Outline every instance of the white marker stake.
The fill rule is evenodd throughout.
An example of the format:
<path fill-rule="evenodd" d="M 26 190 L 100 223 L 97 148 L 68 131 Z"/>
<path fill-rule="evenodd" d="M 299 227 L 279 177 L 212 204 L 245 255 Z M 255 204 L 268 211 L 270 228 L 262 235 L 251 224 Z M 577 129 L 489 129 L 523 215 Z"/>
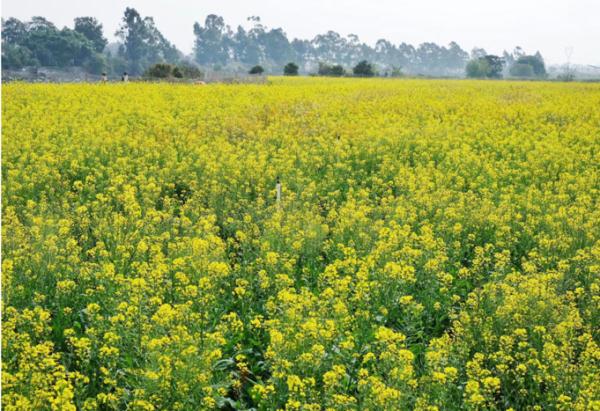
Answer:
<path fill-rule="evenodd" d="M 277 177 L 276 188 L 276 200 L 279 205 L 281 201 L 281 184 L 279 178 L 280 177 Z"/>

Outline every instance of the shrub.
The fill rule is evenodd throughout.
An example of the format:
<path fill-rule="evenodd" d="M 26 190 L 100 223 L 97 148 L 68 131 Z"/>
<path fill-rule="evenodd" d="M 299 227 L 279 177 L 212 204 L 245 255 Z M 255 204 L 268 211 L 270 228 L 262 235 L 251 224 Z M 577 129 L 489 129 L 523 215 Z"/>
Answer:
<path fill-rule="evenodd" d="M 294 76 L 298 75 L 298 71 L 299 69 L 298 65 L 292 62 L 289 62 L 284 68 L 284 75 L 289 76 Z"/>
<path fill-rule="evenodd" d="M 516 63 L 511 66 L 511 67 L 509 71 L 510 75 L 514 77 L 529 78 L 534 77 L 534 71 L 532 66 L 528 64 L 520 63 Z"/>
<path fill-rule="evenodd" d="M 252 75 L 261 75 L 264 73 L 264 69 L 263 67 L 259 65 L 255 65 L 250 69 L 248 73 Z"/>
<path fill-rule="evenodd" d="M 467 78 L 502 78 L 502 72 L 504 64 L 504 60 L 498 56 L 492 55 L 488 55 L 470 60 L 465 69 Z"/>
<path fill-rule="evenodd" d="M 171 77 L 173 68 L 170 64 L 162 63 L 157 63 L 146 70 L 144 76 L 152 78 L 166 78 Z"/>
<path fill-rule="evenodd" d="M 343 66 L 339 65 L 333 65 L 333 66 L 323 63 L 319 63 L 318 74 L 322 76 L 328 76 L 339 77 L 344 75 L 345 73 Z"/>
<path fill-rule="evenodd" d="M 375 75 L 372 64 L 364 60 L 360 62 L 353 68 L 353 72 L 355 76 L 364 77 L 371 77 Z"/>
<path fill-rule="evenodd" d="M 480 58 L 478 59 L 474 59 L 468 62 L 466 68 L 466 76 L 470 78 L 484 78 L 487 76 L 488 66 L 487 62 L 484 59 Z"/>
<path fill-rule="evenodd" d="M 543 78 L 547 76 L 547 74 L 542 56 L 537 52 L 536 55 L 527 55 L 519 57 L 515 65 L 520 64 L 529 65 L 533 71 L 532 76 Z"/>
<path fill-rule="evenodd" d="M 400 67 L 394 67 L 392 68 L 391 77 L 402 77 L 404 74 L 401 69 Z"/>
<path fill-rule="evenodd" d="M 183 76 L 183 78 L 194 79 L 200 79 L 204 77 L 204 73 L 197 67 L 193 65 L 187 63 L 183 63 L 178 66 L 178 68 Z"/>
<path fill-rule="evenodd" d="M 178 78 L 183 78 L 183 74 L 179 68 L 180 67 L 175 66 L 172 71 L 172 73 L 173 77 Z"/>

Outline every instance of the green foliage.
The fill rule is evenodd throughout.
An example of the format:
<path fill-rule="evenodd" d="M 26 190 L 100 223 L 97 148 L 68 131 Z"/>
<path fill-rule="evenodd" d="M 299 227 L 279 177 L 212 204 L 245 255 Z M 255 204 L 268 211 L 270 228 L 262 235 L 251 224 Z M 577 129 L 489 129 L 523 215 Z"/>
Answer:
<path fill-rule="evenodd" d="M 172 76 L 173 68 L 170 64 L 162 63 L 158 63 L 149 68 L 144 74 L 145 77 L 158 78 L 167 78 Z"/>
<path fill-rule="evenodd" d="M 249 74 L 256 74 L 260 75 L 264 73 L 264 69 L 263 67 L 259 65 L 255 65 L 249 70 Z"/>
<path fill-rule="evenodd" d="M 520 63 L 514 63 L 510 68 L 509 72 L 511 76 L 516 77 L 527 78 L 531 78 L 535 76 L 533 68 L 530 64 Z"/>
<path fill-rule="evenodd" d="M 15 18 L 11 18 L 2 21 L 2 42 L 6 44 L 14 45 L 18 45 L 22 44 L 24 40 L 27 35 L 27 28 L 26 24 Z"/>
<path fill-rule="evenodd" d="M 353 69 L 353 73 L 355 76 L 364 77 L 371 77 L 375 75 L 372 64 L 365 60 L 363 60 L 358 63 Z"/>
<path fill-rule="evenodd" d="M 183 78 L 183 74 L 179 68 L 180 67 L 175 66 L 172 71 L 172 73 L 173 77 L 178 78 Z"/>
<path fill-rule="evenodd" d="M 465 69 L 467 77 L 472 78 L 502 78 L 502 72 L 504 64 L 503 59 L 498 56 L 492 55 L 487 55 L 473 59 L 468 62 Z"/>
<path fill-rule="evenodd" d="M 489 67 L 487 61 L 483 58 L 479 58 L 471 60 L 467 63 L 466 70 L 466 76 L 470 78 L 483 78 L 487 77 L 487 72 L 489 71 Z"/>
<path fill-rule="evenodd" d="M 543 78 L 547 76 L 546 70 L 545 68 L 545 64 L 541 55 L 538 53 L 535 55 L 527 55 L 521 56 L 517 59 L 516 64 L 523 65 L 529 65 L 532 69 L 533 73 L 531 75 L 539 78 Z"/>
<path fill-rule="evenodd" d="M 75 18 L 76 30 L 65 28 L 58 30 L 55 25 L 42 17 L 33 17 L 30 22 L 25 23 L 13 18 L 8 19 L 4 24 L 2 32 L 3 47 L 2 54 L 2 60 L 3 68 L 16 69 L 28 66 L 48 66 L 62 68 L 74 66 L 82 67 L 92 73 L 99 74 L 106 66 L 106 58 L 97 51 L 103 38 L 100 25 L 92 18 Z M 96 37 L 92 37 L 92 28 L 96 30 Z"/>
<path fill-rule="evenodd" d="M 45 27 L 41 27 L 30 31 L 24 41 L 24 46 L 29 49 L 42 66 L 54 66 L 58 67 L 79 66 L 83 64 L 86 60 L 94 54 L 93 44 L 81 34 L 67 28 L 65 28 L 59 31 L 54 28 Z"/>
<path fill-rule="evenodd" d="M 342 65 L 333 65 L 331 68 L 331 76 L 338 77 L 345 75 L 345 71 Z"/>
<path fill-rule="evenodd" d="M 100 74 L 103 72 L 105 72 L 108 66 L 106 56 L 102 54 L 98 53 L 94 53 L 82 63 L 82 67 L 88 72 L 94 74 Z"/>
<path fill-rule="evenodd" d="M 343 76 L 345 73 L 343 66 L 339 65 L 330 65 L 323 63 L 319 63 L 318 74 L 322 76 L 326 76 L 339 77 Z"/>
<path fill-rule="evenodd" d="M 423 43 L 417 47 L 406 43 L 394 44 L 384 39 L 380 40 L 372 47 L 364 43 L 355 34 L 344 37 L 331 30 L 310 40 L 302 39 L 289 40 L 282 28 L 269 29 L 255 16 L 248 19 L 254 24 L 249 30 L 241 27 L 232 30 L 219 15 L 207 15 L 203 25 L 194 23 L 194 62 L 212 69 L 228 71 L 241 65 L 248 67 L 259 65 L 270 72 L 284 66 L 286 62 L 293 61 L 301 67 L 306 67 L 319 60 L 330 62 L 325 71 L 319 69 L 320 75 L 333 76 L 344 76 L 344 67 L 351 67 L 359 60 L 367 60 L 377 67 L 381 67 L 393 76 L 403 75 L 393 67 L 401 67 L 407 73 L 435 76 L 459 76 L 470 56 L 455 42 L 442 46 L 432 42 Z M 81 35 L 90 43 L 72 47 L 78 40 L 69 33 L 58 29 L 49 21 L 41 17 L 34 17 L 30 22 L 24 23 L 12 17 L 3 22 L 2 33 L 4 68 L 15 68 L 35 64 L 62 67 L 75 65 L 96 67 L 100 59 L 92 53 L 106 52 L 106 65 L 112 73 L 126 71 L 137 76 L 154 64 L 161 62 L 178 65 L 183 56 L 159 31 L 152 17 L 145 17 L 133 8 L 126 8 L 116 36 L 120 39 L 116 53 L 112 44 L 108 46 L 101 24 L 94 17 L 76 17 L 73 31 Z M 523 63 L 532 65 L 536 77 L 546 77 L 542 56 L 538 53 L 533 56 L 517 55 L 506 60 L 509 66 L 519 57 L 532 59 Z M 474 71 L 476 77 L 500 78 L 502 69 L 496 70 L 497 62 L 488 60 L 489 68 L 482 74 L 479 66 Z M 473 59 L 489 58 L 484 49 L 474 49 Z M 29 53 L 7 46 L 23 46 L 31 52 L 33 60 L 27 58 Z M 375 74 L 368 71 L 355 75 L 370 76 Z M 112 67 L 119 67 L 123 70 L 113 71 Z"/>
<path fill-rule="evenodd" d="M 292 62 L 290 62 L 286 64 L 284 68 L 284 75 L 289 76 L 297 76 L 299 68 L 298 65 Z"/>
<path fill-rule="evenodd" d="M 120 27 L 116 34 L 123 42 L 119 50 L 119 54 L 127 60 L 128 64 L 129 72 L 134 75 L 141 73 L 152 64 L 162 61 L 172 64 L 176 64 L 179 59 L 179 51 L 167 40 L 164 37 L 156 27 L 152 17 L 142 17 L 134 8 L 126 8 Z"/>
<path fill-rule="evenodd" d="M 487 77 L 492 78 L 502 78 L 502 74 L 504 62 L 499 56 L 491 55 L 486 55 L 484 58 L 488 64 L 489 69 L 488 70 Z"/>
<path fill-rule="evenodd" d="M 177 66 L 166 63 L 158 63 L 148 68 L 144 73 L 144 77 L 149 78 L 163 79 L 174 78 L 182 79 L 185 78 L 194 79 L 201 78 L 204 74 L 197 68 L 188 64 L 184 64 Z"/>
<path fill-rule="evenodd" d="M 224 64 L 227 62 L 228 50 L 224 39 L 226 35 L 226 29 L 223 18 L 213 14 L 206 16 L 204 28 L 198 23 L 194 23 L 193 30 L 195 38 L 194 51 L 194 56 L 197 63 L 209 65 L 220 64 Z"/>
<path fill-rule="evenodd" d="M 98 22 L 96 18 L 92 17 L 78 17 L 74 19 L 74 30 L 79 33 L 83 35 L 90 41 L 93 43 L 95 51 L 101 53 L 104 49 L 108 42 L 106 38 L 103 35 L 103 28 L 102 24 Z"/>
<path fill-rule="evenodd" d="M 183 78 L 196 79 L 200 79 L 204 77 L 204 73 L 197 67 L 188 63 L 181 63 L 181 64 L 177 66 L 177 67 L 183 76 Z"/>
<path fill-rule="evenodd" d="M 557 80 L 565 82 L 569 82 L 574 81 L 575 77 L 574 73 L 568 72 L 566 73 L 564 73 L 557 76 Z"/>
<path fill-rule="evenodd" d="M 28 48 L 21 46 L 8 44 L 3 46 L 2 51 L 2 67 L 10 68 L 15 69 L 19 69 L 26 66 L 37 66 L 38 62 Z"/>
<path fill-rule="evenodd" d="M 392 69 L 391 76 L 392 77 L 400 77 L 404 76 L 404 73 L 403 73 L 401 68 L 399 67 L 395 67 Z"/>

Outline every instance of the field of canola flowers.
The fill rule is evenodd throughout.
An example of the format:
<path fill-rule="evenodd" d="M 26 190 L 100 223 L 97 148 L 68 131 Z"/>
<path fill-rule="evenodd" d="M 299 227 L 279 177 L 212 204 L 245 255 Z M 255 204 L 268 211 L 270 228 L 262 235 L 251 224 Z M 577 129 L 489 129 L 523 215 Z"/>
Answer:
<path fill-rule="evenodd" d="M 600 85 L 461 81 L 274 79 L 267 85 L 5 85 L 2 89 L 2 287 L 2 405 L 5 410 L 558 410 L 600 410 Z M 282 184 L 282 201 L 276 203 L 275 184 L 278 176 Z"/>

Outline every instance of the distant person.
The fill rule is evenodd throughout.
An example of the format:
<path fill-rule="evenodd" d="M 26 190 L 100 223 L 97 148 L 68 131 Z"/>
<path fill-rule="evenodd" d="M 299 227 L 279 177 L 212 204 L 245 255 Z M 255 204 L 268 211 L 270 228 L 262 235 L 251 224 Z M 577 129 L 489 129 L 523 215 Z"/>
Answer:
<path fill-rule="evenodd" d="M 124 72 L 122 77 L 122 81 L 124 82 L 128 82 L 129 77 L 127 72 Z"/>
<path fill-rule="evenodd" d="M 108 79 L 107 80 L 107 75 L 104 71 L 101 75 L 101 81 L 104 83 L 106 83 Z"/>

